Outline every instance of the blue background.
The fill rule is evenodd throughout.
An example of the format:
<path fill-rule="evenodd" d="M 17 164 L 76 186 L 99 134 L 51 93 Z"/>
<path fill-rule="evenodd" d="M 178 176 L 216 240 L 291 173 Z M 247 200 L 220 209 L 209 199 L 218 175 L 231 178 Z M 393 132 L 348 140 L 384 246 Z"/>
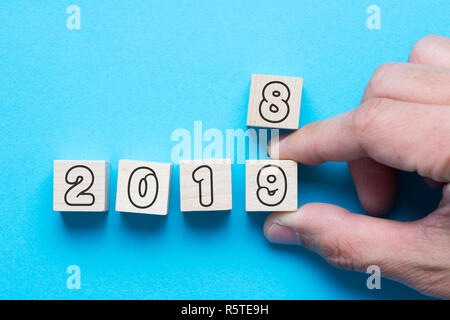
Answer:
<path fill-rule="evenodd" d="M 376 67 L 385 62 L 407 60 L 409 51 L 416 40 L 431 32 L 448 36 L 450 1 L 375 1 L 381 7 L 382 29 L 371 31 L 366 26 L 368 1 L 94 1 L 0 1 L 0 298 L 182 298 L 291 299 L 314 298 L 361 299 L 384 298 L 424 298 L 419 293 L 383 278 L 381 291 L 366 289 L 367 275 L 334 269 L 319 257 L 303 249 L 270 245 L 261 232 L 266 213 L 246 214 L 244 202 L 244 165 L 233 165 L 233 210 L 229 213 L 183 214 L 179 212 L 179 172 L 177 164 L 173 169 L 169 215 L 165 217 L 118 213 L 111 209 L 108 214 L 67 214 L 52 212 L 53 159 L 103 159 L 111 162 L 110 209 L 115 207 L 118 159 L 130 159 L 169 162 L 174 143 L 170 139 L 173 130 L 184 127 L 192 132 L 194 120 L 203 120 L 203 129 L 245 129 L 251 73 L 304 77 L 304 85 L 300 125 L 332 116 L 357 106 L 365 85 Z M 356 212 L 362 211 L 345 164 L 327 164 L 315 167 L 299 166 L 299 203 L 322 201 L 341 205 Z M 415 174 L 401 174 L 399 199 L 390 217 L 411 220 L 423 216 L 437 205 L 441 192 L 429 190 Z M 81 30 L 68 30 L 66 7 L 75 3 L 81 7 Z M 73 263 L 81 268 L 81 290 L 68 290 L 66 268 Z"/>

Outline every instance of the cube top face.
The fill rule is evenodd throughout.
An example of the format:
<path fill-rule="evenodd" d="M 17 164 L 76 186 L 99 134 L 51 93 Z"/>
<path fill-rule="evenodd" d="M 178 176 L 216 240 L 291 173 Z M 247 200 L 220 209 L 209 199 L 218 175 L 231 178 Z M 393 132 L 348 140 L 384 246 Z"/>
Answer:
<path fill-rule="evenodd" d="M 247 122 L 247 126 L 288 129 L 298 129 L 299 125 L 299 121 L 301 100 L 303 80 L 302 78 L 261 75 L 260 75 L 252 75 L 251 85 L 248 109 Z"/>
<path fill-rule="evenodd" d="M 231 159 L 214 159 L 212 160 L 184 160 L 180 161 L 180 206 L 182 212 L 197 211 L 211 211 L 232 210 L 232 191 L 231 168 Z"/>
<path fill-rule="evenodd" d="M 246 160 L 246 211 L 290 211 L 297 210 L 297 162 L 289 160 Z"/>
<path fill-rule="evenodd" d="M 109 162 L 101 160 L 54 160 L 53 211 L 70 212 L 101 212 L 108 211 L 109 207 Z"/>
<path fill-rule="evenodd" d="M 171 164 L 128 160 L 119 160 L 118 178 L 116 200 L 116 211 L 160 215 L 167 215 L 168 211 L 169 196 L 170 192 Z"/>

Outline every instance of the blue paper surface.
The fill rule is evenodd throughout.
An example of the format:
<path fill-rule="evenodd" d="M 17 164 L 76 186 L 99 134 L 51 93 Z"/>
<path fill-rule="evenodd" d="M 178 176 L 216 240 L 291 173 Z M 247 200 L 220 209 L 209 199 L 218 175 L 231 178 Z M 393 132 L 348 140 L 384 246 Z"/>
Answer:
<path fill-rule="evenodd" d="M 405 61 L 414 42 L 430 33 L 449 36 L 450 1 L 302 1 L 75 1 L 0 1 L 0 298 L 5 299 L 189 299 L 384 299 L 425 298 L 406 286 L 382 279 L 382 290 L 367 290 L 367 275 L 337 270 L 316 255 L 303 249 L 272 245 L 265 240 L 262 229 L 266 213 L 245 213 L 245 165 L 233 164 L 233 211 L 226 213 L 182 214 L 179 209 L 179 167 L 173 165 L 169 215 L 165 217 L 120 213 L 114 211 L 118 160 L 125 159 L 171 162 L 171 152 L 176 143 L 170 140 L 172 132 L 181 127 L 193 132 L 194 120 L 202 121 L 203 130 L 245 129 L 251 74 L 262 74 L 304 77 L 300 126 L 341 113 L 357 106 L 365 86 L 375 68 L 384 62 Z M 53 159 L 110 160 L 110 210 L 108 214 L 73 214 L 52 212 Z M 320 201 L 341 205 L 355 212 L 363 212 L 345 164 L 331 163 L 315 167 L 299 166 L 299 204 Z M 429 190 L 415 174 L 401 174 L 399 199 L 390 218 L 413 220 L 433 210 L 439 200 L 439 191 Z M 381 30 L 368 30 L 366 9 L 371 3 L 381 7 Z M 66 8 L 72 4 L 81 7 L 81 30 L 68 30 Z M 81 290 L 69 290 L 66 284 L 70 264 L 81 268 Z"/>

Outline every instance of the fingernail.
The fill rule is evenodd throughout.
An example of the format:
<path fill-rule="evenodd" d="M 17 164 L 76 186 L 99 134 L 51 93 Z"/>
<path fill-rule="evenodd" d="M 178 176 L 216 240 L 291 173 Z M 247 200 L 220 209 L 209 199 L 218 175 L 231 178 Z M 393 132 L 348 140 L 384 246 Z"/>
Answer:
<path fill-rule="evenodd" d="M 280 147 L 287 136 L 288 135 L 284 135 L 280 136 L 277 136 L 271 139 L 268 144 L 268 150 L 269 156 L 273 159 L 279 159 L 280 157 Z"/>
<path fill-rule="evenodd" d="M 280 225 L 276 223 L 273 223 L 268 229 L 266 233 L 266 236 L 269 241 L 276 243 L 294 245 L 301 245 L 299 238 L 299 234 L 293 229 L 289 227 Z"/>

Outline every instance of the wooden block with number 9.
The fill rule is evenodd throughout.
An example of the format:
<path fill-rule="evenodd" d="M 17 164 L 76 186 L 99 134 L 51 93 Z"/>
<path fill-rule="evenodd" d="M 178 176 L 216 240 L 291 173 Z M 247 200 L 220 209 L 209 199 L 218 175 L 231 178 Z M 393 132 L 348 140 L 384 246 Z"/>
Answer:
<path fill-rule="evenodd" d="M 169 196 L 170 192 L 171 164 L 165 163 L 148 162 L 128 160 L 119 160 L 118 179 L 116 201 L 116 211 L 137 213 L 161 215 L 167 215 L 168 211 Z"/>
<path fill-rule="evenodd" d="M 54 160 L 53 207 L 54 211 L 69 212 L 101 212 L 108 211 L 109 205 L 109 162 L 101 160 Z"/>
<path fill-rule="evenodd" d="M 292 211 L 297 209 L 297 193 L 298 189 L 297 180 L 297 162 L 289 160 L 246 160 L 246 211 Z"/>
<path fill-rule="evenodd" d="M 182 212 L 191 211 L 219 211 L 232 209 L 232 193 L 231 170 L 231 159 L 214 159 L 210 160 L 180 160 L 180 206 Z"/>
<path fill-rule="evenodd" d="M 252 77 L 248 109 L 247 122 L 247 126 L 274 128 L 287 129 L 298 129 L 299 125 L 299 121 L 301 100 L 303 79 L 301 78 L 261 75 L 253 75 Z"/>

